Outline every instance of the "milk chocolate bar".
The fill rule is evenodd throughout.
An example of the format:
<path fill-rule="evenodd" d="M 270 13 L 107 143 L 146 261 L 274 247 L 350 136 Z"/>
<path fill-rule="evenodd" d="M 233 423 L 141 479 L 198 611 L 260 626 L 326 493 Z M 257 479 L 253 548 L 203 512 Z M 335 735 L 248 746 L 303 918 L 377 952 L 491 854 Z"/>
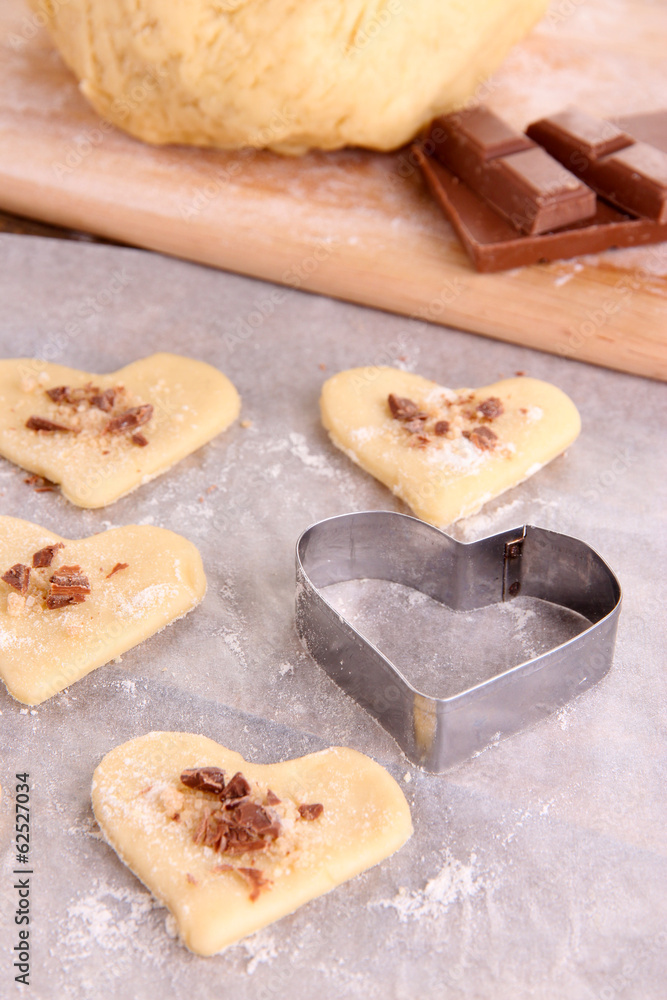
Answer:
<path fill-rule="evenodd" d="M 414 153 L 430 189 L 450 221 L 475 267 L 482 272 L 495 272 L 540 262 L 547 262 L 615 248 L 639 246 L 667 240 L 667 224 L 644 218 L 633 218 L 598 197 L 593 218 L 542 234 L 521 234 L 466 183 L 467 179 L 459 178 L 432 155 L 433 143 L 429 135 L 425 143 L 413 146 Z M 646 115 L 628 117 L 619 124 L 631 134 L 667 152 L 667 111 Z"/>
<path fill-rule="evenodd" d="M 536 141 L 553 157 L 579 177 L 600 195 L 622 210 L 663 223 L 667 221 L 667 154 L 648 143 L 637 140 L 611 123 L 594 118 L 574 108 L 569 109 L 531 124 L 527 130 L 527 135 Z"/>
<path fill-rule="evenodd" d="M 477 107 L 436 119 L 431 127 L 430 138 L 435 155 L 454 174 L 465 178 L 466 183 L 519 231 L 532 234 L 550 231 L 593 216 L 596 208 L 595 196 L 592 190 L 526 135 L 514 131 L 488 108 Z"/>

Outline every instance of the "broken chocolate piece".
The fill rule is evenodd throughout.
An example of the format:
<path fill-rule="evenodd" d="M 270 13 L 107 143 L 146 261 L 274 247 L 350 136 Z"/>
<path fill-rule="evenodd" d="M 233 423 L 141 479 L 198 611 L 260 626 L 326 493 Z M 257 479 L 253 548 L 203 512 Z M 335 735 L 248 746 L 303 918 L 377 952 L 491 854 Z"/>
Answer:
<path fill-rule="evenodd" d="M 280 803 L 281 801 L 277 795 L 270 789 L 267 789 L 266 799 L 267 805 L 275 805 Z"/>
<path fill-rule="evenodd" d="M 413 419 L 409 420 L 403 422 L 403 428 L 413 434 L 422 434 L 424 429 L 424 421 L 427 419 L 426 414 Z"/>
<path fill-rule="evenodd" d="M 110 420 L 106 428 L 106 432 L 111 433 L 120 433 L 128 430 L 132 430 L 147 423 L 152 417 L 153 413 L 153 408 L 152 404 L 141 404 L 140 406 L 129 408 Z"/>
<path fill-rule="evenodd" d="M 51 400 L 58 404 L 70 402 L 70 387 L 66 386 L 59 386 L 46 390 L 46 394 Z"/>
<path fill-rule="evenodd" d="M 416 403 L 407 398 L 395 396 L 393 393 L 388 395 L 388 403 L 392 416 L 396 419 L 405 421 L 414 419 L 418 417 L 420 413 L 419 408 Z"/>
<path fill-rule="evenodd" d="M 259 897 L 261 890 L 271 885 L 272 881 L 265 876 L 260 870 L 250 867 L 238 867 L 237 872 L 246 879 L 250 887 L 249 899 L 254 902 Z"/>
<path fill-rule="evenodd" d="M 57 609 L 69 605 L 81 603 L 85 602 L 85 596 L 80 593 L 55 593 L 51 592 L 47 595 L 46 602 L 47 609 Z"/>
<path fill-rule="evenodd" d="M 74 388 L 67 386 L 59 386 L 46 391 L 47 396 L 53 401 L 59 405 L 66 404 L 76 407 L 82 402 L 86 402 L 90 403 L 92 396 L 99 393 L 100 389 L 89 383 L 82 388 Z"/>
<path fill-rule="evenodd" d="M 238 867 L 228 864 L 218 864 L 213 869 L 214 873 L 233 872 L 240 876 L 249 887 L 250 891 L 249 897 L 251 901 L 255 901 L 259 896 L 262 889 L 268 888 L 272 884 L 272 880 L 267 878 L 259 869 L 247 867 Z"/>
<path fill-rule="evenodd" d="M 601 196 L 624 211 L 662 223 L 667 223 L 667 153 L 644 142 L 637 141 L 611 123 L 596 119 L 572 107 L 560 113 L 532 123 L 526 132 L 552 156 L 567 166 Z"/>
<path fill-rule="evenodd" d="M 490 397 L 477 405 L 477 412 L 487 419 L 492 420 L 503 414 L 504 408 L 500 399 L 496 397 Z"/>
<path fill-rule="evenodd" d="M 319 803 L 315 803 L 313 804 L 303 804 L 298 807 L 299 815 L 305 820 L 316 820 L 323 812 L 323 805 Z"/>
<path fill-rule="evenodd" d="M 446 420 L 440 420 L 435 423 L 434 428 L 434 433 L 438 436 L 443 436 L 447 434 L 450 428 L 450 423 Z"/>
<path fill-rule="evenodd" d="M 82 573 L 80 565 L 73 565 L 71 566 L 61 566 L 50 578 L 50 593 L 56 595 L 60 594 L 71 595 L 85 595 L 89 594 L 91 590 L 88 578 Z"/>
<path fill-rule="evenodd" d="M 45 547 L 34 553 L 32 559 L 32 564 L 33 568 L 51 567 L 56 551 L 65 547 L 63 543 L 56 543 Z"/>
<path fill-rule="evenodd" d="M 274 839 L 280 834 L 280 823 L 269 815 L 263 807 L 246 798 L 226 805 L 227 814 L 231 817 L 230 822 L 254 839 L 264 837 Z"/>
<path fill-rule="evenodd" d="M 74 429 L 38 416 L 32 415 L 26 422 L 26 427 L 32 430 L 50 432 L 62 431 L 76 433 Z"/>
<path fill-rule="evenodd" d="M 30 576 L 30 568 L 24 564 L 18 563 L 13 566 L 6 572 L 2 575 L 1 579 L 16 590 L 22 595 L 26 594 L 28 589 Z"/>
<path fill-rule="evenodd" d="M 56 609 L 72 604 L 83 603 L 91 590 L 88 578 L 82 573 L 80 565 L 63 566 L 50 577 L 50 586 L 46 601 L 47 608 Z"/>
<path fill-rule="evenodd" d="M 250 794 L 251 788 L 250 784 L 241 772 L 237 772 L 230 780 L 224 789 L 221 798 L 226 800 L 239 799 L 243 798 Z"/>
<path fill-rule="evenodd" d="M 485 426 L 479 426 L 468 432 L 463 432 L 463 436 L 469 439 L 471 443 L 481 450 L 492 450 L 495 446 L 497 439 L 497 435 L 489 428 Z"/>
<path fill-rule="evenodd" d="M 110 412 L 113 408 L 116 398 L 120 391 L 119 388 L 109 388 L 100 393 L 98 392 L 90 397 L 90 405 L 105 412 Z"/>
<path fill-rule="evenodd" d="M 595 213 L 596 201 L 594 192 L 528 137 L 514 132 L 487 108 L 478 107 L 436 119 L 431 128 L 429 140 L 437 158 L 449 169 L 465 180 L 471 188 L 519 231 L 533 234 L 545 232 L 592 217 Z"/>
<path fill-rule="evenodd" d="M 138 432 L 131 435 L 131 441 L 136 445 L 140 447 L 144 447 L 148 445 L 148 440 L 142 433 Z"/>
<path fill-rule="evenodd" d="M 130 565 L 127 563 L 116 563 L 114 567 L 106 577 L 108 579 L 116 573 L 126 568 Z"/>
<path fill-rule="evenodd" d="M 225 783 L 225 772 L 219 768 L 213 767 L 200 767 L 183 771 L 180 777 L 181 782 L 188 787 L 207 792 L 218 794 L 222 793 Z"/>

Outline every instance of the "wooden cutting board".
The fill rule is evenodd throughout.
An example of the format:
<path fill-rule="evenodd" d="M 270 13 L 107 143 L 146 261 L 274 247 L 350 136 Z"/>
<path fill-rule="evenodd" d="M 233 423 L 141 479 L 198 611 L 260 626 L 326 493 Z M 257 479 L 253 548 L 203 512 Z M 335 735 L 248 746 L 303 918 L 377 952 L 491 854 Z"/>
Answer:
<path fill-rule="evenodd" d="M 20 0 L 4 0 L 0 8 L 0 208 L 219 267 L 654 378 L 667 378 L 667 245 L 616 252 L 491 275 L 475 274 L 451 229 L 430 198 L 406 152 L 384 155 L 352 150 L 293 159 L 257 152 L 226 153 L 179 147 L 150 147 L 112 128 L 89 107 L 35 16 Z M 645 0 L 556 0 L 545 19 L 486 86 L 481 97 L 517 127 L 574 102 L 593 113 L 608 116 L 656 110 L 667 104 L 667 4 Z"/>

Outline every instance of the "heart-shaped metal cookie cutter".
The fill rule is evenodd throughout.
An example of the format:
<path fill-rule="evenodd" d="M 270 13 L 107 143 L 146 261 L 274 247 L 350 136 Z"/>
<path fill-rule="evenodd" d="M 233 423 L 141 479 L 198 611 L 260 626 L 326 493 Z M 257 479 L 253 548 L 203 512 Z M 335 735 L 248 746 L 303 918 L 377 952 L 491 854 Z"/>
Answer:
<path fill-rule="evenodd" d="M 367 511 L 334 517 L 312 525 L 301 534 L 296 547 L 296 627 L 307 650 L 329 675 L 387 729 L 412 763 L 437 773 L 539 720 L 600 680 L 611 667 L 621 602 L 621 587 L 613 572 L 590 546 L 574 537 L 527 525 L 470 543 L 460 543 L 442 531 L 414 517 L 387 511 Z M 416 690 L 393 663 L 330 605 L 319 589 L 351 579 L 379 579 L 407 585 L 456 610 L 466 611 L 513 599 L 519 594 L 542 599 L 577 612 L 591 622 L 590 627 L 561 645 L 452 696 L 438 699 Z"/>

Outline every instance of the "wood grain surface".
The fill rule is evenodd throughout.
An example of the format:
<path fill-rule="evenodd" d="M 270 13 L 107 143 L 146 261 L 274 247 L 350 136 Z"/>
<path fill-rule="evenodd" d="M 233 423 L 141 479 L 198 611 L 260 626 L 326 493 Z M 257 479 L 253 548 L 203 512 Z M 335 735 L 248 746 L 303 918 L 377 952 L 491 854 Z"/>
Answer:
<path fill-rule="evenodd" d="M 35 15 L 19 0 L 4 0 L 0 8 L 0 209 L 219 267 L 649 377 L 667 379 L 667 248 L 665 244 L 488 275 L 475 274 L 449 225 L 430 198 L 406 150 L 391 155 L 352 150 L 290 158 L 249 150 L 233 153 L 172 146 L 154 148 L 125 135 L 100 118 L 85 101 Z M 479 96 L 517 127 L 571 103 L 605 117 L 656 110 L 667 104 L 667 5 L 660 0 L 556 0 L 543 22 L 510 56 Z"/>

